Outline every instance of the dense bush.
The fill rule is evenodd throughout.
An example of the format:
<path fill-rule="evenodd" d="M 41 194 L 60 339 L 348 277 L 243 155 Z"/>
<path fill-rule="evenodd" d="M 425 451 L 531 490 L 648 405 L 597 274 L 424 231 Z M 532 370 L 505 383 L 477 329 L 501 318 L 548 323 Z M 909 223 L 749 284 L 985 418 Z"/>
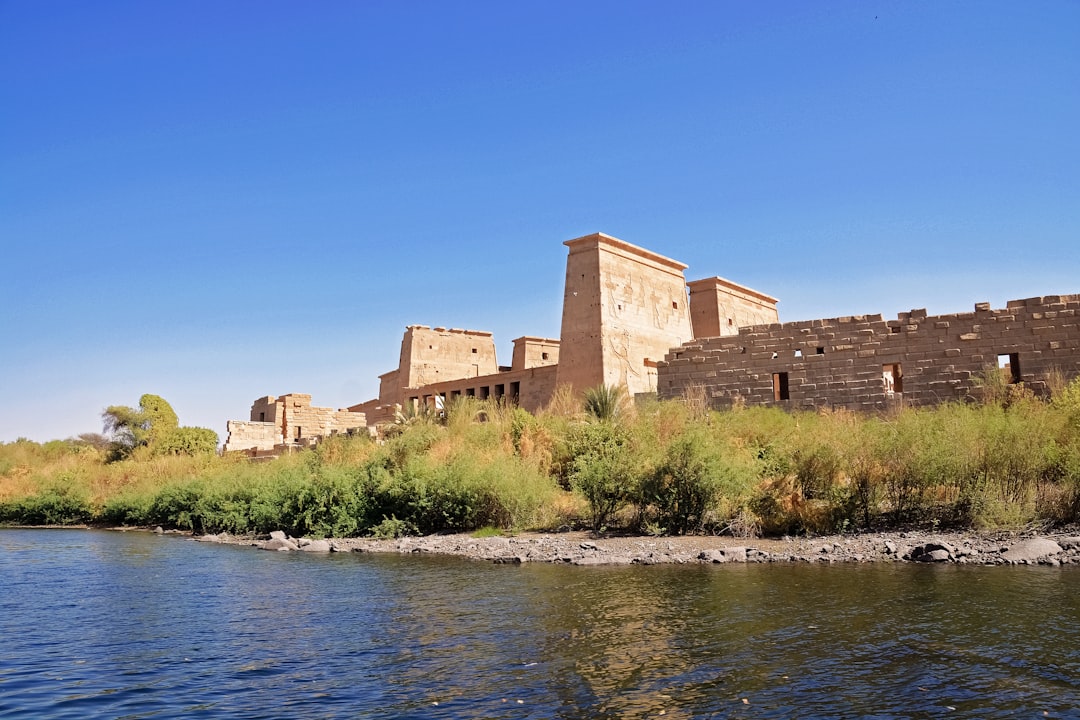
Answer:
<path fill-rule="evenodd" d="M 636 492 L 642 469 L 635 460 L 635 455 L 631 447 L 631 436 L 623 426 L 606 422 L 596 422 L 573 427 L 568 443 L 571 457 L 569 477 L 572 487 L 583 495 L 589 506 L 589 524 L 594 532 L 603 532 L 619 510 L 626 505 Z"/>
<path fill-rule="evenodd" d="M 702 430 L 695 430 L 678 437 L 669 445 L 662 461 L 654 470 L 642 479 L 637 500 L 645 515 L 651 509 L 655 516 L 648 520 L 657 531 L 678 534 L 701 530 L 707 518 L 707 513 L 717 505 L 726 487 L 730 485 L 730 470 Z"/>
<path fill-rule="evenodd" d="M 364 436 L 331 438 L 317 447 L 263 463 L 205 453 L 174 455 L 141 448 L 120 462 L 107 463 L 101 436 L 41 443 L 22 440 L 0 445 L 0 522 L 28 524 L 98 523 L 173 527 L 199 532 L 263 533 L 280 528 L 294 535 L 346 536 L 574 526 L 670 533 L 729 530 L 734 532 L 813 533 L 919 525 L 990 528 L 1064 524 L 1080 520 L 1080 381 L 1060 386 L 1049 403 L 1020 390 L 989 387 L 981 404 L 952 404 L 869 417 L 847 412 L 784 412 L 774 408 L 748 408 L 712 413 L 699 404 L 648 402 L 610 414 L 597 408 L 590 414 L 561 394 L 548 411 L 534 415 L 494 402 L 466 399 L 449 405 L 443 414 L 404 418 L 379 444 Z M 177 450 L 187 454 L 209 439 L 191 436 Z M 169 448 L 168 433 L 154 447 Z"/>
<path fill-rule="evenodd" d="M 155 454 L 168 455 L 192 455 L 212 453 L 216 451 L 219 436 L 211 429 L 194 427 L 176 427 L 163 434 L 153 448 Z"/>

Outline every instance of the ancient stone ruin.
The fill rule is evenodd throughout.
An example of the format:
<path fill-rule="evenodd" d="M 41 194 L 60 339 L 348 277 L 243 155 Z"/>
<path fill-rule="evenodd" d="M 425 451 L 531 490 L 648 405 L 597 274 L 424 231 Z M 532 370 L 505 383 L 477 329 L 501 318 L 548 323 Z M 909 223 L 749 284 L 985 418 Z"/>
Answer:
<path fill-rule="evenodd" d="M 807 408 L 838 407 L 869 411 L 900 405 L 919 406 L 969 398 L 978 393 L 977 381 L 990 368 L 997 368 L 1009 383 L 1022 383 L 1037 394 L 1046 395 L 1048 378 L 1058 372 L 1067 380 L 1080 374 L 1080 294 L 1009 301 L 1005 309 L 991 309 L 988 302 L 976 304 L 973 312 L 928 316 L 926 310 L 912 310 L 886 322 L 880 314 L 742 327 L 737 335 L 697 340 L 672 349 L 660 366 L 660 398 L 679 397 L 691 392 L 703 393 L 715 407 L 738 402 Z"/>
<path fill-rule="evenodd" d="M 1042 394 L 1052 372 L 1068 380 L 1080 374 L 1080 295 L 1052 296 L 1011 301 L 999 311 L 979 302 L 972 312 L 929 317 L 925 310 L 914 310 L 887 321 L 875 315 L 780 323 L 775 298 L 716 276 L 686 283 L 683 264 L 600 232 L 565 242 L 568 250 L 560 339 L 526 336 L 515 339 L 511 366 L 498 365 L 492 334 L 483 331 L 412 325 L 405 330 L 397 367 L 380 376 L 379 397 L 340 410 L 312 407 L 310 395 L 294 394 L 256 399 L 248 421 L 229 421 L 225 451 L 242 450 L 254 455 L 276 453 L 339 433 L 356 432 L 394 421 L 397 414 L 428 408 L 436 411 L 460 396 L 499 400 L 535 412 L 549 403 L 560 386 L 578 392 L 602 384 L 622 386 L 631 396 L 654 394 L 663 399 L 693 396 L 715 407 L 747 403 L 804 408 L 837 407 L 874 411 L 902 405 L 922 405 L 967 398 L 976 392 L 976 379 L 989 368 L 998 368 L 1008 379 Z"/>
<path fill-rule="evenodd" d="M 320 439 L 342 433 L 347 434 L 362 430 L 367 433 L 367 421 L 364 414 L 343 409 L 336 410 L 311 406 L 311 394 L 290 393 L 280 397 L 268 396 L 260 398 L 253 403 L 249 421 L 228 421 L 227 426 L 228 435 L 223 450 L 228 451 L 243 450 L 256 457 L 277 455 L 289 448 L 311 446 Z"/>

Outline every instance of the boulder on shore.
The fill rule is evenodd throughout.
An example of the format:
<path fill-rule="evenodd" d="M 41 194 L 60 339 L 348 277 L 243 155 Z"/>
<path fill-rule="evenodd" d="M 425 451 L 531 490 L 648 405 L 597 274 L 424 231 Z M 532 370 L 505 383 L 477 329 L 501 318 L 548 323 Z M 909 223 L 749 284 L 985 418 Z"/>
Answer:
<path fill-rule="evenodd" d="M 956 551 L 952 545 L 939 541 L 930 541 L 911 548 L 904 558 L 916 562 L 943 562 L 948 561 L 954 557 Z"/>
<path fill-rule="evenodd" d="M 1037 562 L 1044 558 L 1061 553 L 1063 549 L 1058 543 L 1047 538 L 1033 538 L 1023 541 L 1002 552 L 1002 557 L 1009 563 L 1017 564 Z"/>
<path fill-rule="evenodd" d="M 295 551 L 299 550 L 298 546 L 286 538 L 273 538 L 259 545 L 262 550 L 276 551 Z"/>

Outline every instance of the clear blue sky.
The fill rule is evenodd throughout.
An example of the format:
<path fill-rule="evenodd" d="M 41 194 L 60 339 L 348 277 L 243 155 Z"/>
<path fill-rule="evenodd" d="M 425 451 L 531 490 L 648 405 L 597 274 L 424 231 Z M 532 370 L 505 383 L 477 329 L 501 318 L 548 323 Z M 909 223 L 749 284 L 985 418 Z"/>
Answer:
<path fill-rule="evenodd" d="M 492 330 L 504 364 L 518 335 L 558 336 L 566 240 L 599 230 L 686 262 L 688 279 L 718 274 L 779 297 L 782 321 L 927 307 L 932 314 L 970 310 L 976 302 L 1080 291 L 1080 3 L 1070 0 L 1030 2 L 480 2 L 72 1 L 0 0 L 0 441 L 59 438 L 101 429 L 100 411 L 109 404 L 134 405 L 146 391 L 169 399 L 184 423 L 223 431 L 261 395 L 309 391 L 318 405 L 341 407 L 376 396 L 378 374 L 395 367 L 403 327 L 413 323 Z"/>

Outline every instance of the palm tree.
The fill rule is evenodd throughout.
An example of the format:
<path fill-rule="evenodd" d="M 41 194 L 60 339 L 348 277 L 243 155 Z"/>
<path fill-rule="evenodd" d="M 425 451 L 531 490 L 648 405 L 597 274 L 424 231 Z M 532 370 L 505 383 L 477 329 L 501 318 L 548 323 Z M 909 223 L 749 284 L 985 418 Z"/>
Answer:
<path fill-rule="evenodd" d="M 602 421 L 614 421 L 625 411 L 627 399 L 624 387 L 613 385 L 599 385 L 584 391 L 584 407 L 586 412 L 595 419 Z"/>

